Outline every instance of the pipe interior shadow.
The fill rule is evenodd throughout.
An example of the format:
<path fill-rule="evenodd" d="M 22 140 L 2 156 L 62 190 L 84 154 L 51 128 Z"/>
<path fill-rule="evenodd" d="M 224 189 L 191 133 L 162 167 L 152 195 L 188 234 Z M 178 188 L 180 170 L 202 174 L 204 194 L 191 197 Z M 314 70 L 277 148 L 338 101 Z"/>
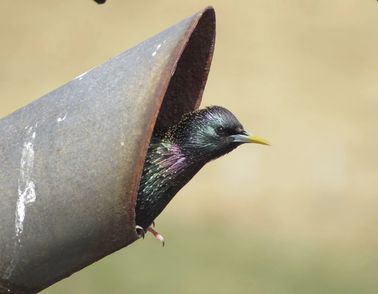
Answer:
<path fill-rule="evenodd" d="M 161 105 L 152 134 L 163 132 L 173 125 L 180 121 L 183 114 L 190 112 L 198 108 L 201 102 L 203 93 L 206 83 L 213 55 L 215 40 L 215 13 L 213 9 L 207 9 L 199 20 L 180 56 L 177 62 L 176 68 L 170 80 Z"/>

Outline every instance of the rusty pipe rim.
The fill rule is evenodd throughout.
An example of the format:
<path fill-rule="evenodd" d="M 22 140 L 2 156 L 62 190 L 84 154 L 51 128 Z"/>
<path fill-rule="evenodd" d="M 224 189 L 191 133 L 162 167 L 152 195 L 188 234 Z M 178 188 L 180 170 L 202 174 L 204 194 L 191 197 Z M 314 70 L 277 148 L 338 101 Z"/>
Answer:
<path fill-rule="evenodd" d="M 154 129 L 162 127 L 167 127 L 179 121 L 182 114 L 198 109 L 202 100 L 202 97 L 207 80 L 214 52 L 216 24 L 214 8 L 210 6 L 196 14 L 196 19 L 187 30 L 183 40 L 176 46 L 175 55 L 171 60 L 171 64 L 167 67 L 174 69 L 170 72 L 165 72 L 165 75 L 161 78 L 159 87 L 155 95 L 156 101 L 154 110 L 151 114 L 145 139 L 141 146 L 142 150 L 135 169 L 135 176 L 133 180 L 133 196 L 128 199 L 127 207 L 133 207 L 134 211 L 129 211 L 128 215 L 133 217 L 131 221 L 135 226 L 135 209 L 139 183 L 142 174 L 145 158 L 150 140 L 152 136 Z M 180 88 L 180 92 L 177 96 L 177 88 Z M 186 95 L 186 99 L 181 99 L 182 95 Z M 188 82 L 185 78 L 192 79 Z M 182 80 L 186 80 L 183 85 Z"/>

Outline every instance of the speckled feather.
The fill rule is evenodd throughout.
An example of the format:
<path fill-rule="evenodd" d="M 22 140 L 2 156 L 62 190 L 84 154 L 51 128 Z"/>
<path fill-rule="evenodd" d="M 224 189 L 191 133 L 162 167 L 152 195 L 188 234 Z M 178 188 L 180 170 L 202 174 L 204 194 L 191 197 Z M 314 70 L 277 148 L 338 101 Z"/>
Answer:
<path fill-rule="evenodd" d="M 178 124 L 170 127 L 165 133 L 157 132 L 151 140 L 147 154 L 138 194 L 136 210 L 136 224 L 146 229 L 156 218 L 176 194 L 206 163 L 227 153 L 237 147 L 241 143 L 234 143 L 229 138 L 229 134 L 244 132 L 243 127 L 233 114 L 225 108 L 217 106 L 213 106 L 207 108 L 195 111 L 184 115 Z"/>

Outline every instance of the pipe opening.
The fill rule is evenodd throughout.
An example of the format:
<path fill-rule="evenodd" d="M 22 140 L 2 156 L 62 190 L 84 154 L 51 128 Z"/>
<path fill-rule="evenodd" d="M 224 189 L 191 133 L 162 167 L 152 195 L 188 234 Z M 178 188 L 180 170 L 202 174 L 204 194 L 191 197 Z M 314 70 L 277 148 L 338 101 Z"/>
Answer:
<path fill-rule="evenodd" d="M 175 68 L 174 73 L 171 77 L 164 95 L 153 130 L 152 137 L 159 132 L 163 132 L 173 125 L 179 122 L 183 114 L 190 112 L 198 108 L 201 102 L 202 96 L 207 79 L 213 55 L 215 39 L 215 13 L 213 8 L 207 8 L 199 18 L 197 23 L 194 23 L 188 32 L 187 39 L 184 44 L 180 44 L 182 48 L 178 48 L 178 55 L 173 66 Z"/>
<path fill-rule="evenodd" d="M 180 120 L 183 114 L 193 111 L 199 107 L 204 89 L 207 79 L 211 63 L 214 48 L 215 36 L 215 14 L 213 9 L 206 9 L 199 20 L 188 40 L 177 62 L 176 69 L 170 81 L 162 103 L 154 129 L 154 133 L 158 130 L 163 130 L 176 123 Z"/>

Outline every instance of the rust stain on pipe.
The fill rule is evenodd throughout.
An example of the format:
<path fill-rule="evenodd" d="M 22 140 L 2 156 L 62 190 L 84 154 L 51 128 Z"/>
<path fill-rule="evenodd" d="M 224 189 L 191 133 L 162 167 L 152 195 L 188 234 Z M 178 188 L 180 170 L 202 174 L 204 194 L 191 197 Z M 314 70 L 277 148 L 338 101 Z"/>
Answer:
<path fill-rule="evenodd" d="M 2 204 L 0 208 L 0 293 L 35 293 L 64 278 L 105 256 L 138 240 L 135 231 L 135 206 L 139 182 L 148 145 L 154 129 L 164 128 L 178 121 L 182 114 L 191 111 L 199 106 L 210 66 L 215 42 L 215 12 L 209 7 L 101 65 L 79 76 L 73 80 L 5 118 L 0 121 L 0 199 Z"/>

